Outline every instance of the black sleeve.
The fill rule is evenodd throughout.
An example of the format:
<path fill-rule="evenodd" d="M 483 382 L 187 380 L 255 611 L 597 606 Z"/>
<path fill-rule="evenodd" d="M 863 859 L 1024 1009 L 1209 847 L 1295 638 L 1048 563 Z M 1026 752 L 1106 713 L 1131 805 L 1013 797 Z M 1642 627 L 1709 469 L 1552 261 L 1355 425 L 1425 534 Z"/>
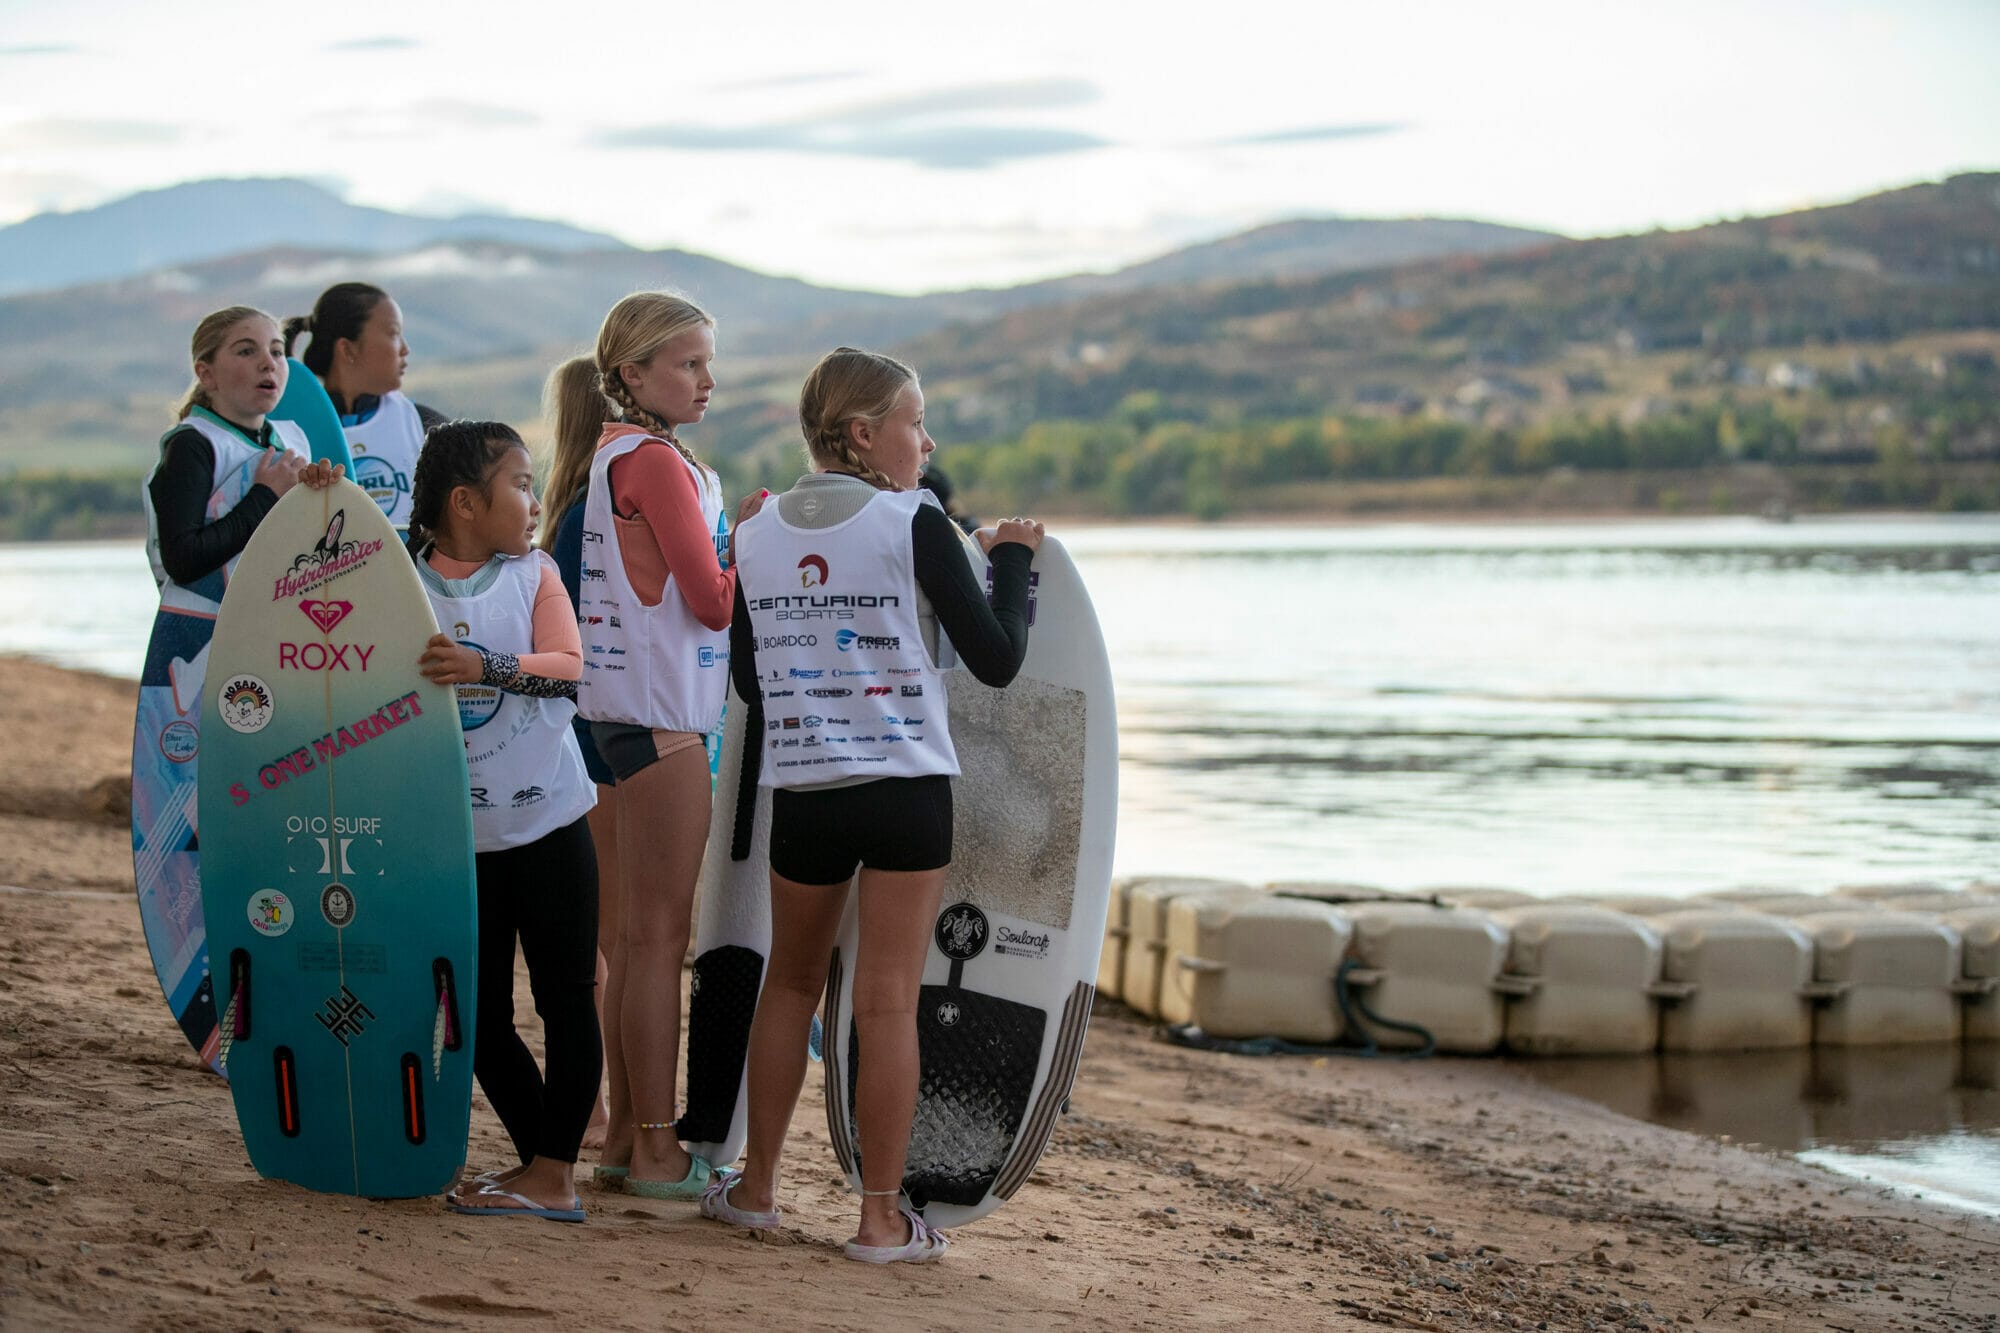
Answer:
<path fill-rule="evenodd" d="M 452 419 L 445 414 L 424 404 L 412 402 L 418 414 L 422 428 L 427 432 L 438 425 L 445 423 Z"/>
<path fill-rule="evenodd" d="M 743 594 L 739 570 L 729 634 L 731 680 L 740 698 L 753 703 L 761 701 L 760 687 L 754 655 L 755 639 Z"/>
<path fill-rule="evenodd" d="M 157 521 L 163 567 L 174 582 L 187 586 L 212 573 L 243 550 L 256 526 L 275 504 L 278 496 L 264 485 L 253 486 L 232 510 L 212 522 L 207 521 L 206 509 L 214 484 L 214 452 L 211 443 L 191 426 L 172 433 L 164 444 L 164 459 L 148 486 Z"/>
<path fill-rule="evenodd" d="M 943 511 L 924 504 L 914 514 L 912 529 L 916 579 L 961 660 L 983 684 L 1002 688 L 1013 680 L 1025 656 L 1028 639 L 1026 608 L 1032 550 L 1016 542 L 999 544 L 988 554 L 993 567 L 993 596 L 990 608 L 967 559 L 959 531 Z"/>

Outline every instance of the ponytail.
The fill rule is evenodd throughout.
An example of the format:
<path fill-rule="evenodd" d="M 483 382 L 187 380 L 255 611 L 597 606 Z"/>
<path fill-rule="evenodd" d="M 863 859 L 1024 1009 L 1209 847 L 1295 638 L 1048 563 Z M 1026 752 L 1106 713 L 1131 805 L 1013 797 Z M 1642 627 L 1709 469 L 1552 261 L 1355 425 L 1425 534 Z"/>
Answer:
<path fill-rule="evenodd" d="M 544 491 L 543 519 L 538 541 L 542 549 L 552 551 L 560 523 L 566 511 L 588 479 L 592 459 L 605 422 L 611 420 L 617 409 L 599 388 L 600 378 L 593 359 L 579 355 L 557 366 L 548 377 L 543 392 L 543 415 L 551 424 L 553 455 Z"/>
<path fill-rule="evenodd" d="M 301 332 L 309 336 L 301 357 L 306 368 L 323 381 L 331 369 L 337 343 L 343 339 L 358 341 L 376 306 L 388 296 L 380 287 L 360 282 L 342 282 L 328 288 L 319 296 L 310 315 L 289 317 L 284 323 L 285 354 L 291 355 L 294 342 Z"/>

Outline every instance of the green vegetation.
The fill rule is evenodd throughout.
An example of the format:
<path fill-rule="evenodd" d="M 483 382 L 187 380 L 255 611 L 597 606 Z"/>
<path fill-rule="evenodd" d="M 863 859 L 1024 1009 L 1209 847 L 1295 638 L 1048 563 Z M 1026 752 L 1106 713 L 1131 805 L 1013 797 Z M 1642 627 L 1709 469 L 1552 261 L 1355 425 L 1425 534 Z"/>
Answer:
<path fill-rule="evenodd" d="M 84 539 L 140 535 L 145 531 L 142 474 L 78 474 L 66 472 L 29 472 L 9 476 L 0 491 L 0 541 Z"/>

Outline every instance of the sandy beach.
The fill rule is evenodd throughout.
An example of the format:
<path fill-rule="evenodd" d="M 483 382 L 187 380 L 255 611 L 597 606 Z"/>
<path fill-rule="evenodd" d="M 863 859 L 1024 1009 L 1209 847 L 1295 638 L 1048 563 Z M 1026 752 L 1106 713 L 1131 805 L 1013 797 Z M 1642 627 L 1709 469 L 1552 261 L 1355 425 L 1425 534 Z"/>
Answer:
<path fill-rule="evenodd" d="M 941 1266 L 873 1270 L 841 1258 L 853 1211 L 827 1144 L 816 1078 L 793 1125 L 785 1230 L 761 1240 L 699 1219 L 694 1209 L 585 1190 L 584 1226 L 452 1216 L 435 1200 L 384 1202 L 320 1195 L 259 1178 L 247 1164 L 224 1083 L 197 1065 L 160 1000 L 132 898 L 126 783 L 135 684 L 10 659 L 0 721 L 9 761 L 0 782 L 0 1066 L 0 1208 L 0 1326 L 29 1328 L 693 1326 L 741 1317 L 766 1328 L 1181 1327 L 2000 1329 L 2000 1221 L 1896 1197 L 1793 1160 L 1644 1124 L 1532 1084 L 1498 1061 L 1255 1060 L 1170 1048 L 1117 1004 L 1099 1006 L 1070 1110 L 1031 1184 L 1000 1213 L 960 1232 Z M 489 1109 L 476 1099 L 469 1169 L 504 1165 L 506 1141 Z"/>

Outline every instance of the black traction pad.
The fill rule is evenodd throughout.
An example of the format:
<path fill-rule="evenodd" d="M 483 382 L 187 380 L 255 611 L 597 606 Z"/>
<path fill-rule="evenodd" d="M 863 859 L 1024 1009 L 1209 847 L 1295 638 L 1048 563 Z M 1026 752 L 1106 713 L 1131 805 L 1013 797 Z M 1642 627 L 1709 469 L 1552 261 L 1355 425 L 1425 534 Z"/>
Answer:
<path fill-rule="evenodd" d="M 677 1138 L 694 1143 L 720 1143 L 728 1137 L 742 1083 L 748 1041 L 762 980 L 764 957 L 756 951 L 740 945 L 723 945 L 703 953 L 695 961 L 688 1021 L 686 1106 L 676 1125 Z"/>

